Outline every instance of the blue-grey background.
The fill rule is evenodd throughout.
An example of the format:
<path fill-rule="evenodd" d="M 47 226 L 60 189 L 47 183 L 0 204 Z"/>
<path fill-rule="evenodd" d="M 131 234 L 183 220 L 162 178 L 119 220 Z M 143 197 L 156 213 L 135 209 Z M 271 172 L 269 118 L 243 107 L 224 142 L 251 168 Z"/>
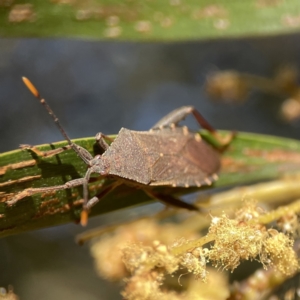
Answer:
<path fill-rule="evenodd" d="M 299 67 L 300 61 L 300 35 L 278 37 L 165 44 L 145 44 L 64 40 L 26 39 L 0 39 L 0 152 L 17 149 L 19 144 L 40 144 L 62 140 L 60 134 L 43 108 L 31 95 L 21 82 L 21 76 L 26 76 L 32 80 L 57 114 L 71 138 L 93 136 L 100 131 L 107 134 L 117 133 L 121 126 L 137 130 L 146 130 L 172 109 L 185 105 L 195 105 L 216 128 L 271 134 L 296 138 L 300 138 L 299 123 L 285 124 L 278 115 L 280 104 L 283 99 L 256 91 L 252 92 L 246 104 L 235 106 L 211 102 L 205 93 L 204 86 L 206 75 L 213 71 L 230 69 L 265 76 L 272 76 L 281 65 L 289 63 Z M 88 247 L 78 247 L 74 241 L 74 236 L 83 230 L 77 225 L 68 225 L 10 237 L 0 240 L 0 287 L 12 284 L 22 300 L 39 299 L 48 300 L 61 299 L 84 300 L 105 299 L 121 299 L 119 291 L 113 284 L 105 282 L 98 278 L 94 270 Z M 111 222 L 122 215 L 122 212 L 95 218 L 90 222 L 90 227 Z M 196 123 L 189 119 L 188 124 L 197 129 Z"/>

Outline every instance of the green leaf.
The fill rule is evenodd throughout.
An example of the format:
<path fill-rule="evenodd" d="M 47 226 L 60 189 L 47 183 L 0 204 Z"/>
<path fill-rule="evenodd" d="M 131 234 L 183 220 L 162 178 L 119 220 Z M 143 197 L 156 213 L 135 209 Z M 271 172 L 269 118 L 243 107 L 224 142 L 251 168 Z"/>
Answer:
<path fill-rule="evenodd" d="M 171 41 L 229 37 L 269 35 L 299 31 L 300 25 L 300 6 L 298 0 L 229 0 L 218 0 L 214 1 L 206 0 L 129 0 L 125 1 L 115 0 L 96 0 L 92 1 L 58 0 L 47 1 L 31 0 L 24 5 L 24 1 L 1 0 L 0 5 L 0 36 L 5 37 L 64 37 L 102 39 L 110 39 L 140 41 Z"/>
<path fill-rule="evenodd" d="M 28 150 L 15 150 L 0 155 L 0 236 L 4 236 L 30 230 L 43 228 L 70 222 L 78 222 L 81 209 L 82 190 L 81 186 L 72 189 L 55 192 L 51 194 L 38 194 L 19 200 L 14 206 L 9 206 L 5 203 L 15 194 L 27 188 L 45 187 L 63 184 L 71 179 L 80 178 L 85 174 L 87 167 L 76 155 L 72 149 L 51 157 L 43 158 Z M 294 140 L 263 135 L 244 133 L 239 133 L 222 155 L 222 167 L 219 180 L 210 188 L 235 186 L 265 180 L 271 180 L 287 174 L 298 172 L 300 168 L 300 142 Z M 97 215 L 136 205 L 140 205 L 146 202 L 153 201 L 142 190 L 138 190 L 123 184 L 118 187 L 97 204 L 92 210 L 92 215 Z M 97 151 L 94 138 L 82 138 L 74 141 L 95 155 Z M 91 196 L 101 191 L 101 187 L 107 184 L 109 180 L 95 177 L 89 187 Z M 162 190 L 166 193 L 180 195 L 195 192 L 195 188 L 177 189 L 165 186 Z M 49 145 L 43 145 L 36 147 L 40 150 L 44 151 L 65 146 L 67 142 L 59 142 Z M 204 139 L 208 137 L 204 134 Z"/>

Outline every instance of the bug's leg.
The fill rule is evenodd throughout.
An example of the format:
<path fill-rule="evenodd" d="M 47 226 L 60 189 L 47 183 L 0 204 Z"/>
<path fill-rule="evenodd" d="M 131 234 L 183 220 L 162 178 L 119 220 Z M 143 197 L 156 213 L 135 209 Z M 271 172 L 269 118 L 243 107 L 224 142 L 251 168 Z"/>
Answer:
<path fill-rule="evenodd" d="M 218 133 L 216 129 L 202 116 L 198 110 L 197 110 L 192 106 L 184 106 L 182 107 L 177 109 L 171 112 L 164 117 L 154 125 L 151 129 L 160 129 L 166 127 L 171 127 L 175 125 L 175 126 L 187 116 L 191 114 L 193 114 L 194 117 L 200 126 L 205 129 L 209 131 L 215 138 L 219 143 L 221 149 L 229 145 L 235 134 L 234 132 L 229 135 L 230 136 L 225 137 L 221 137 Z"/>
<path fill-rule="evenodd" d="M 156 123 L 151 129 L 158 129 L 166 127 L 171 127 L 178 124 L 181 121 L 195 110 L 193 106 L 184 106 L 172 111 Z M 208 129 L 205 127 L 203 127 L 208 125 L 210 128 L 209 132 L 211 130 L 215 131 L 212 126 L 210 126 L 208 122 L 203 118 L 204 122 L 200 121 L 204 124 L 204 126 L 197 120 L 198 122 L 202 127 Z"/>
<path fill-rule="evenodd" d="M 35 146 L 33 146 L 25 144 L 20 145 L 20 148 L 34 152 L 37 155 L 41 157 L 50 157 L 61 153 L 67 150 L 73 149 L 75 146 L 77 150 L 76 152 L 81 159 L 87 164 L 89 165 L 89 163 L 93 158 L 93 156 L 84 148 L 74 143 L 72 144 L 74 145 L 69 145 L 55 149 L 46 151 L 42 151 L 40 150 Z"/>
<path fill-rule="evenodd" d="M 205 129 L 209 131 L 214 137 L 218 142 L 220 146 L 218 147 L 221 151 L 226 149 L 231 142 L 234 137 L 235 137 L 236 133 L 234 131 L 229 134 L 225 136 L 221 136 L 215 128 L 211 126 L 209 122 L 200 114 L 200 112 L 193 107 L 191 107 L 192 109 L 191 113 L 192 113 L 194 117 L 197 121 L 200 126 Z"/>
<path fill-rule="evenodd" d="M 149 196 L 154 198 L 164 203 L 165 204 L 173 206 L 173 207 L 182 208 L 193 211 L 200 211 L 200 208 L 199 208 L 192 204 L 187 203 L 171 195 L 164 194 L 162 193 L 154 192 L 151 190 L 145 190 L 145 191 Z"/>
<path fill-rule="evenodd" d="M 108 136 L 103 134 L 104 133 L 98 132 L 100 133 L 97 133 L 95 137 L 96 141 L 98 144 L 104 151 L 108 149 L 109 148 L 109 144 L 105 141 L 105 139 L 110 140 L 108 141 L 113 142 L 114 139 L 113 139 Z"/>
<path fill-rule="evenodd" d="M 20 200 L 26 197 L 31 196 L 35 194 L 42 193 L 47 193 L 55 191 L 63 190 L 71 188 L 78 186 L 83 185 L 85 178 L 80 178 L 78 179 L 72 180 L 62 185 L 53 186 L 49 187 L 35 188 L 28 188 L 17 194 L 11 199 L 6 202 L 7 205 L 11 206 L 18 202 Z"/>
<path fill-rule="evenodd" d="M 110 184 L 103 188 L 102 188 L 101 192 L 96 195 L 85 203 L 84 202 L 82 213 L 81 211 L 81 215 L 80 222 L 82 226 L 86 226 L 87 224 L 88 218 L 88 214 L 91 208 L 95 205 L 110 192 L 117 187 L 117 186 L 121 184 L 117 182 L 114 182 Z"/>
<path fill-rule="evenodd" d="M 37 148 L 36 146 L 32 146 L 27 144 L 21 144 L 20 147 L 22 150 L 26 150 L 34 152 L 37 156 L 44 157 L 50 157 L 61 153 L 67 150 L 68 150 L 72 149 L 70 145 L 69 145 L 55 149 L 50 150 L 46 151 L 42 151 Z"/>

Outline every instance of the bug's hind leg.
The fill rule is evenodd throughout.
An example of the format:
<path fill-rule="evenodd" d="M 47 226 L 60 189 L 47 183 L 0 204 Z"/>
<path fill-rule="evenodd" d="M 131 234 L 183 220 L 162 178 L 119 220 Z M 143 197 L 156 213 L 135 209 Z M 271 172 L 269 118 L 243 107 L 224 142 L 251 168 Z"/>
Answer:
<path fill-rule="evenodd" d="M 235 134 L 233 131 L 230 135 L 229 135 L 225 137 L 220 136 L 216 129 L 202 116 L 198 110 L 197 110 L 192 106 L 184 106 L 175 110 L 174 110 L 168 114 L 155 124 L 151 129 L 162 129 L 162 128 L 175 126 L 186 117 L 191 114 L 192 114 L 200 126 L 210 132 L 218 142 L 220 145 L 219 149 L 220 148 L 221 150 L 225 148 L 229 145 Z"/>
<path fill-rule="evenodd" d="M 200 211 L 200 208 L 192 204 L 187 203 L 171 195 L 164 194 L 162 193 L 154 192 L 150 190 L 146 190 L 145 192 L 151 197 L 156 199 L 162 202 L 166 205 L 170 205 L 177 208 L 181 208 L 193 211 Z"/>
<path fill-rule="evenodd" d="M 172 111 L 156 123 L 151 129 L 158 129 L 166 127 L 171 127 L 178 124 L 181 121 L 185 119 L 188 115 L 193 114 L 196 120 L 201 127 L 211 132 L 216 132 L 216 131 L 202 115 L 192 106 L 184 106 Z"/>
<path fill-rule="evenodd" d="M 194 109 L 194 107 L 192 106 L 184 106 L 182 107 L 172 111 L 156 123 L 151 129 L 160 129 L 166 127 L 171 127 L 174 125 L 176 125 L 181 121 L 187 116 L 190 114 L 191 114 Z"/>

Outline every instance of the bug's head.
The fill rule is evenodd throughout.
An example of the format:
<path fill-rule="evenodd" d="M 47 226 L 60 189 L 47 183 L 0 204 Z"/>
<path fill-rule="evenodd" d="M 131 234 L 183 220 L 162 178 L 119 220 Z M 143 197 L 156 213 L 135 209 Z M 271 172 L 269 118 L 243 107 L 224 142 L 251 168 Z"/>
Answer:
<path fill-rule="evenodd" d="M 90 166 L 92 170 L 93 173 L 96 173 L 102 175 L 107 175 L 109 172 L 109 165 L 108 161 L 104 157 L 100 155 L 96 155 L 90 162 Z"/>

